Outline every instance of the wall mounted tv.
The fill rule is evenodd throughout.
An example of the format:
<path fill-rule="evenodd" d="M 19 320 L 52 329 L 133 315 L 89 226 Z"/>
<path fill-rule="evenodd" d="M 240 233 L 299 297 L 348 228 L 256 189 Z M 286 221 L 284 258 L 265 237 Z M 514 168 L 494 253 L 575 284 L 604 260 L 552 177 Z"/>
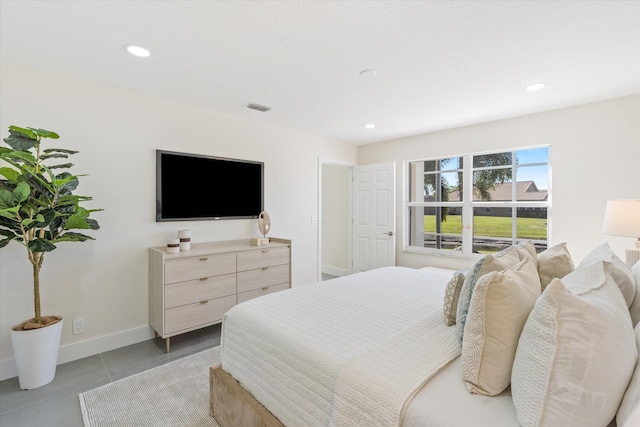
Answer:
<path fill-rule="evenodd" d="M 263 178 L 264 166 L 263 162 L 233 159 L 202 155 L 156 150 L 156 222 L 172 221 L 236 219 L 257 218 L 263 208 Z"/>

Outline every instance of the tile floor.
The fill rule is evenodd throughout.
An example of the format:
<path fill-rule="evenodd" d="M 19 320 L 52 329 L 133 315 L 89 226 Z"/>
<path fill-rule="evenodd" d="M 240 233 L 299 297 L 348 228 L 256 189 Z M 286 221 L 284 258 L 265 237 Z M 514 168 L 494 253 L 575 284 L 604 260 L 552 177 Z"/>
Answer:
<path fill-rule="evenodd" d="M 45 386 L 32 390 L 20 390 L 17 377 L 5 380 L 0 382 L 0 427 L 83 427 L 78 394 L 108 383 L 218 345 L 220 341 L 220 324 L 171 338 L 171 353 L 165 353 L 165 343 L 162 339 L 146 341 L 57 366 L 55 379 Z"/>

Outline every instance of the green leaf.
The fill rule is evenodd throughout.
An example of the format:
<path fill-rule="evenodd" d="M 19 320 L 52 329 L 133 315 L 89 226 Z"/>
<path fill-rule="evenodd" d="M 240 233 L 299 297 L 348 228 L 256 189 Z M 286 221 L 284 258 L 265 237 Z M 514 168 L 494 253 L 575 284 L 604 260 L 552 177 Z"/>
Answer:
<path fill-rule="evenodd" d="M 65 149 L 53 148 L 49 148 L 42 151 L 47 154 L 56 152 L 60 153 L 71 154 L 77 154 L 78 152 L 79 151 Z"/>
<path fill-rule="evenodd" d="M 15 150 L 20 151 L 27 152 L 39 143 L 36 139 L 29 138 L 23 134 L 16 132 L 11 132 L 10 136 L 4 139 L 7 144 Z"/>
<path fill-rule="evenodd" d="M 9 182 L 13 183 L 17 183 L 18 178 L 20 175 L 18 171 L 12 168 L 3 167 L 1 168 L 0 169 L 0 175 L 3 175 Z"/>
<path fill-rule="evenodd" d="M 12 207 L 16 206 L 15 205 L 13 192 L 12 192 L 5 190 L 0 190 L 0 209 L 4 209 Z"/>
<path fill-rule="evenodd" d="M 12 239 L 13 238 L 8 238 L 0 240 L 0 248 L 7 246 L 8 244 Z"/>
<path fill-rule="evenodd" d="M 30 128 L 26 128 L 32 131 L 39 136 L 43 138 L 57 139 L 60 137 L 57 133 L 50 131 L 42 129 Z"/>
<path fill-rule="evenodd" d="M 52 158 L 68 158 L 68 156 L 67 154 L 57 153 L 54 153 L 50 154 L 41 154 L 40 159 L 43 160 L 49 159 Z"/>
<path fill-rule="evenodd" d="M 26 162 L 32 166 L 36 164 L 37 160 L 30 152 L 24 151 L 18 151 L 14 150 L 7 154 L 2 157 L 14 160 L 18 159 Z"/>
<path fill-rule="evenodd" d="M 22 221 L 22 225 L 27 228 L 29 228 L 29 224 L 30 225 L 36 221 L 30 218 L 27 218 Z"/>
<path fill-rule="evenodd" d="M 19 182 L 13 192 L 13 196 L 16 203 L 21 203 L 28 199 L 31 189 L 29 185 L 25 182 Z"/>
<path fill-rule="evenodd" d="M 89 229 L 91 228 L 84 216 L 79 215 L 75 214 L 69 217 L 65 225 L 65 229 Z"/>
<path fill-rule="evenodd" d="M 67 232 L 55 239 L 55 243 L 67 241 L 70 242 L 83 242 L 87 240 L 95 240 L 93 237 L 79 233 L 71 232 Z"/>
<path fill-rule="evenodd" d="M 101 229 L 98 223 L 95 219 L 87 218 L 87 222 L 90 227 L 90 229 L 95 230 Z"/>
<path fill-rule="evenodd" d="M 4 139 L 5 142 L 15 150 L 23 151 L 27 151 L 39 144 L 36 133 L 29 129 L 14 126 L 10 126 L 9 129 L 10 136 Z"/>
<path fill-rule="evenodd" d="M 71 163 L 64 163 L 66 164 L 62 164 L 49 166 L 50 169 L 54 169 L 69 168 L 73 166 L 73 164 Z"/>
<path fill-rule="evenodd" d="M 20 208 L 20 206 L 13 206 L 15 207 L 4 208 L 0 208 L 0 217 L 3 217 L 13 221 L 17 220 L 16 219 L 16 212 L 18 212 Z"/>
<path fill-rule="evenodd" d="M 33 252 L 49 252 L 57 248 L 56 246 L 46 239 L 36 239 L 29 242 L 28 245 L 29 249 Z"/>

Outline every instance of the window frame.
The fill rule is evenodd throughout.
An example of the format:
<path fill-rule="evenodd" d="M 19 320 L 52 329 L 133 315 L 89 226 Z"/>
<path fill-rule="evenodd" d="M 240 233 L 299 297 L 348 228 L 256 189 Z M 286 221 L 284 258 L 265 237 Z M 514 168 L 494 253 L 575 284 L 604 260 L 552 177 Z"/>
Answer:
<path fill-rule="evenodd" d="M 512 221 L 512 243 L 520 241 L 517 236 L 517 215 L 519 209 L 526 208 L 537 210 L 547 208 L 547 247 L 551 247 L 552 221 L 552 150 L 551 145 L 537 145 L 471 153 L 441 156 L 403 161 L 403 248 L 404 252 L 472 259 L 480 258 L 482 254 L 473 253 L 474 235 L 474 208 L 508 208 Z M 500 167 L 510 168 L 512 172 L 511 182 L 515 184 L 518 178 L 518 169 L 524 167 L 546 166 L 548 179 L 548 196 L 546 201 L 517 201 L 517 185 L 512 185 L 512 201 L 474 201 L 472 193 L 474 171 L 492 169 Z M 412 202 L 410 193 L 412 188 L 411 176 L 412 164 L 416 162 L 439 161 L 450 158 L 463 158 L 462 172 L 463 186 L 462 202 Z M 411 212 L 412 207 L 459 207 L 461 211 L 462 228 L 461 233 L 462 245 L 460 251 L 448 249 L 429 248 L 411 245 Z M 473 168 L 473 156 L 494 154 L 512 152 L 511 165 L 503 166 Z M 547 148 L 547 161 L 517 164 L 517 152 L 535 149 Z"/>

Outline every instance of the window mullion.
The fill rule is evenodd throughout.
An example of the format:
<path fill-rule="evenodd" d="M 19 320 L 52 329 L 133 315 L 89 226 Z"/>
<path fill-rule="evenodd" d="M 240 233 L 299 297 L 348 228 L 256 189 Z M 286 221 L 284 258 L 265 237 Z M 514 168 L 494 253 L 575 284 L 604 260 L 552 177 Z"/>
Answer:
<path fill-rule="evenodd" d="M 462 250 L 463 254 L 471 254 L 473 250 L 473 182 L 472 159 L 472 155 L 465 155 L 463 162 L 463 191 L 462 226 Z"/>

